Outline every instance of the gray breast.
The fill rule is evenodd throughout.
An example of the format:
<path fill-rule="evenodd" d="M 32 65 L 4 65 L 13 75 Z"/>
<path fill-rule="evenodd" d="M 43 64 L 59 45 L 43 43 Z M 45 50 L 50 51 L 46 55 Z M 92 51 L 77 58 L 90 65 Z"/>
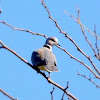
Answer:
<path fill-rule="evenodd" d="M 51 72 L 54 71 L 58 71 L 57 66 L 57 64 L 56 59 L 54 55 L 51 51 L 47 50 L 45 50 L 44 55 L 44 57 L 46 61 L 47 62 L 45 66 L 46 70 L 51 71 Z"/>
<path fill-rule="evenodd" d="M 33 65 L 37 67 L 39 66 L 43 66 L 44 65 L 46 70 L 49 72 L 56 71 L 58 71 L 57 66 L 57 64 L 56 59 L 54 55 L 48 48 L 44 47 L 42 48 L 41 48 L 33 52 L 32 55 L 31 60 Z"/>

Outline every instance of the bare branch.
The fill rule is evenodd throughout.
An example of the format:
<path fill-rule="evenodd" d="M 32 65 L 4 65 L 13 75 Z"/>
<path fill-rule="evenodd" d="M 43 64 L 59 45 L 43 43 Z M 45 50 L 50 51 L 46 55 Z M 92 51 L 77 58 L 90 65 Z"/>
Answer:
<path fill-rule="evenodd" d="M 95 58 L 96 56 L 98 60 L 99 58 L 93 46 L 90 42 L 87 37 L 81 24 L 80 25 L 81 29 L 84 36 L 86 40 L 92 49 L 95 55 Z"/>
<path fill-rule="evenodd" d="M 77 61 L 83 65 L 91 72 L 92 72 L 92 73 L 96 78 L 100 79 L 100 77 L 88 66 L 80 60 L 71 55 L 67 50 L 59 46 L 56 46 L 59 48 L 69 55 L 71 58 Z"/>
<path fill-rule="evenodd" d="M 93 46 L 89 40 L 88 39 L 84 31 L 82 24 L 80 24 L 81 29 L 84 36 L 88 44 L 89 44 L 95 55 L 95 58 L 96 56 L 99 60 L 99 58 Z M 100 76 L 100 72 L 97 68 L 89 56 L 88 58 L 96 71 L 97 71 Z M 78 23 L 79 21 L 81 23 L 80 19 L 78 19 Z"/>
<path fill-rule="evenodd" d="M 43 37 L 47 38 L 47 36 L 39 33 L 32 32 L 32 31 L 20 28 L 17 28 L 11 25 L 4 21 L 0 21 L 0 23 L 2 23 L 6 25 L 15 30 L 17 30 L 27 32 L 32 34 L 35 35 L 43 36 Z"/>
<path fill-rule="evenodd" d="M 97 53 L 100 61 L 100 49 L 98 47 L 98 43 L 96 30 L 96 25 L 94 25 L 94 32 L 96 37 L 96 41 L 95 45 L 97 50 Z"/>
<path fill-rule="evenodd" d="M 78 73 L 78 75 L 83 77 L 88 80 L 92 83 L 97 87 L 100 88 L 100 86 L 95 83 L 92 79 L 87 77 L 86 75 L 81 75 L 83 74 Z"/>
<path fill-rule="evenodd" d="M 98 60 L 99 58 L 93 46 L 89 40 L 88 39 L 86 35 L 82 24 L 81 23 L 80 18 L 78 18 L 77 21 L 79 24 L 81 28 L 83 34 L 85 38 L 85 39 L 90 46 L 93 51 L 95 55 L 95 58 L 96 56 Z M 78 15 L 79 17 L 79 12 L 80 12 L 78 9 Z M 95 65 L 94 64 L 94 66 L 95 66 Z"/>
<path fill-rule="evenodd" d="M 79 23 L 77 24 L 82 24 L 82 25 L 82 27 L 88 31 L 90 33 L 95 36 L 95 33 L 94 33 L 86 27 L 81 23 L 79 22 L 78 21 L 75 17 L 66 11 L 64 11 L 65 13 L 73 19 L 75 20 L 75 22 Z M 98 36 L 97 35 L 97 39 L 100 40 L 100 37 Z"/>
<path fill-rule="evenodd" d="M 60 33 L 65 34 L 63 35 L 67 35 L 67 33 L 63 32 L 59 25 L 58 24 L 55 19 L 54 20 L 50 13 L 45 3 L 45 0 L 42 0 L 41 2 L 48 14 L 50 19 L 54 22 L 57 28 L 59 29 Z"/>
<path fill-rule="evenodd" d="M 53 88 L 54 89 L 50 92 L 51 94 L 51 100 L 53 100 L 53 93 L 55 89 L 54 85 Z"/>
<path fill-rule="evenodd" d="M 12 100 L 17 100 L 19 99 L 15 99 L 11 96 L 1 89 L 0 88 L 0 92 L 1 92 L 6 96 Z"/>
<path fill-rule="evenodd" d="M 81 9 L 77 8 L 78 14 L 77 20 L 81 19 L 80 18 L 80 10 Z"/>
<path fill-rule="evenodd" d="M 67 82 L 67 85 L 65 89 L 66 91 L 69 87 L 69 82 Z M 60 100 L 64 100 L 65 91 L 62 96 L 62 99 Z"/>
<path fill-rule="evenodd" d="M 11 52 L 12 53 L 21 60 L 28 65 L 33 69 L 39 73 L 41 74 L 39 75 L 41 75 L 50 83 L 57 87 L 61 90 L 65 92 L 66 94 L 67 95 L 74 99 L 74 100 L 78 100 L 78 99 L 66 90 L 66 92 L 64 88 L 65 87 L 63 87 L 56 83 L 51 80 L 50 77 L 48 77 L 36 67 L 34 66 L 33 66 L 23 58 L 20 56 L 14 51 L 9 48 L 0 41 L 1 45 L 2 43 L 3 48 Z"/>

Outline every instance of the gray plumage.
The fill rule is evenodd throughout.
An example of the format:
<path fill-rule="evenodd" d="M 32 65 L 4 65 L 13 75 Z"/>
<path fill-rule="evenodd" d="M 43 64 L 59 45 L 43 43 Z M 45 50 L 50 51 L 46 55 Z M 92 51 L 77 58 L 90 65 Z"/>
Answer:
<path fill-rule="evenodd" d="M 41 70 L 43 70 L 49 72 L 59 71 L 57 68 L 57 64 L 55 55 L 52 53 L 52 48 L 54 45 L 58 45 L 58 39 L 54 37 L 49 37 L 46 41 L 45 45 L 41 48 L 35 51 L 33 51 L 31 59 L 33 65 L 37 67 Z"/>

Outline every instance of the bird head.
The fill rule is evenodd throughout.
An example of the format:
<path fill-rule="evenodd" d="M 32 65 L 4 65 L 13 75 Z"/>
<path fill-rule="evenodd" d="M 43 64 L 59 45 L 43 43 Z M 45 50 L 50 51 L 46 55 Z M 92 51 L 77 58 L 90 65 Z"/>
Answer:
<path fill-rule="evenodd" d="M 57 47 L 57 45 L 60 46 L 58 43 L 58 39 L 55 37 L 48 37 L 45 44 L 47 44 L 51 46 L 52 46 L 56 45 Z"/>

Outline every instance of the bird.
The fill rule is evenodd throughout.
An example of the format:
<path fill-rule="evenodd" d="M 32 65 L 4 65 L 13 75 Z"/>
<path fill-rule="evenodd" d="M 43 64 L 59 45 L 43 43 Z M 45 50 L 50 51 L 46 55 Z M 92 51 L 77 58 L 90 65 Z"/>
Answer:
<path fill-rule="evenodd" d="M 42 48 L 36 50 L 32 52 L 31 61 L 33 66 L 34 66 L 41 70 L 46 71 L 49 73 L 49 78 L 50 76 L 50 72 L 58 72 L 59 71 L 57 67 L 57 63 L 56 58 L 52 51 L 52 47 L 55 45 L 56 46 L 60 46 L 58 43 L 58 39 L 55 37 L 48 37 L 45 43 Z"/>

